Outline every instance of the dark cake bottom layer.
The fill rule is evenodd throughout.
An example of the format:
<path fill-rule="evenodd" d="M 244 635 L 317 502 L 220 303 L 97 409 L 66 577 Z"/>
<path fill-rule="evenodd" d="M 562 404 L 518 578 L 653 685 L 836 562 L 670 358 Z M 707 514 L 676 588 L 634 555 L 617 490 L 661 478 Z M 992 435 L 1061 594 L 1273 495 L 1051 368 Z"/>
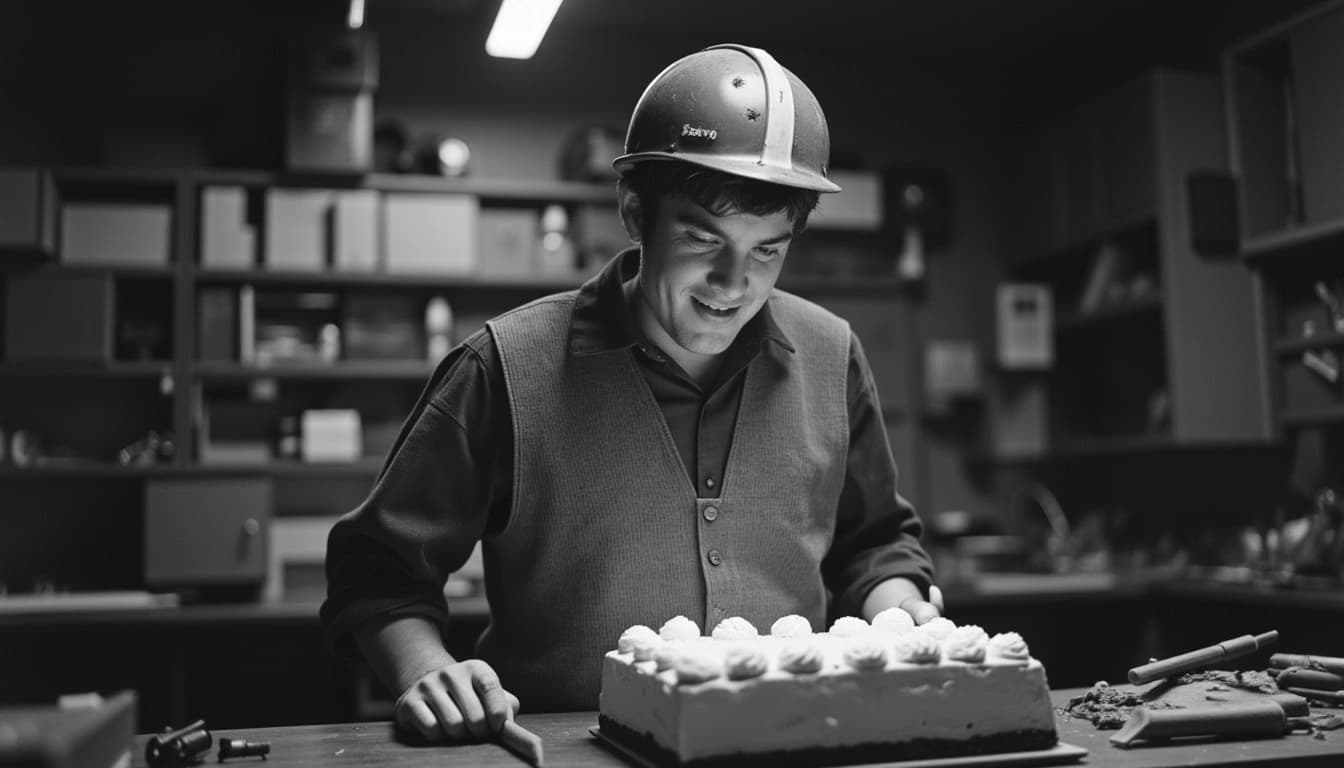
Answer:
<path fill-rule="evenodd" d="M 835 748 L 808 748 L 783 751 L 726 755 L 682 762 L 674 752 L 658 744 L 646 734 L 635 731 L 599 713 L 599 726 L 603 735 L 636 752 L 658 766 L 697 768 L 721 768 L 745 766 L 751 768 L 829 766 L 859 763 L 959 757 L 1052 749 L 1058 742 L 1056 731 L 1020 731 L 970 738 L 965 740 L 915 739 L 897 744 L 869 744 Z"/>

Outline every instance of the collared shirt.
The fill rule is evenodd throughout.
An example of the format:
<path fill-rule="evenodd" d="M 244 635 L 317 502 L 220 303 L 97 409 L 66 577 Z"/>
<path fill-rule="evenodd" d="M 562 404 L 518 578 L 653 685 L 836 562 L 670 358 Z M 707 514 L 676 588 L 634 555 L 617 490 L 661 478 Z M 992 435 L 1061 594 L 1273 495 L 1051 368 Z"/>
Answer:
<path fill-rule="evenodd" d="M 329 641 L 343 655 L 350 654 L 349 632 L 367 620 L 394 615 L 421 615 L 443 624 L 447 619 L 441 588 L 444 579 L 464 562 L 478 539 L 504 530 L 513 501 L 513 435 L 502 367 L 491 335 L 482 329 L 443 359 L 406 423 L 368 499 L 334 526 L 327 553 L 328 599 L 321 610 Z M 717 381 L 704 389 L 639 332 L 623 287 L 637 269 L 637 251 L 627 251 L 580 289 L 573 310 L 569 344 L 576 353 L 636 347 L 639 368 L 663 414 L 697 496 L 715 496 L 725 469 L 742 392 L 743 372 L 754 356 L 793 348 L 769 315 L 768 305 L 749 321 L 726 353 Z M 832 615 L 857 615 L 870 588 L 891 577 L 904 576 L 926 591 L 932 577 L 932 565 L 919 543 L 921 524 L 912 507 L 897 492 L 897 471 L 889 447 L 875 383 L 858 338 L 851 333 L 847 380 L 850 443 L 834 538 L 821 573 L 832 595 Z"/>

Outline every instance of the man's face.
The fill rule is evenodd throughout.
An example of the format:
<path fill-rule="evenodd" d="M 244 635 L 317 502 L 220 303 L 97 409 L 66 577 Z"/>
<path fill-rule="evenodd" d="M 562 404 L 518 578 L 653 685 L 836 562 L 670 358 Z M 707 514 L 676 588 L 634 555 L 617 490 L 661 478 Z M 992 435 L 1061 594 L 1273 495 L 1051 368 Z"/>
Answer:
<path fill-rule="evenodd" d="M 744 326 L 762 308 L 777 280 L 794 231 L 785 211 L 762 216 L 740 213 L 717 216 L 687 198 L 669 195 L 660 202 L 655 220 L 643 228 L 640 284 L 648 313 L 677 346 L 696 355 L 716 355 L 726 350 Z"/>

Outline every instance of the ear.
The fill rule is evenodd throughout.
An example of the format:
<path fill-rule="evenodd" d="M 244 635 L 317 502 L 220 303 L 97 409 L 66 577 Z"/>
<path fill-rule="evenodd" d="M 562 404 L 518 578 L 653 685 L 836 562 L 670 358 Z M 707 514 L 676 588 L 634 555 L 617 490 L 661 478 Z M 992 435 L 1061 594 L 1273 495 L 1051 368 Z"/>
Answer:
<path fill-rule="evenodd" d="M 632 242 L 637 244 L 641 242 L 643 227 L 643 209 L 639 196 L 622 180 L 618 186 L 618 203 L 621 220 L 629 238 Z"/>

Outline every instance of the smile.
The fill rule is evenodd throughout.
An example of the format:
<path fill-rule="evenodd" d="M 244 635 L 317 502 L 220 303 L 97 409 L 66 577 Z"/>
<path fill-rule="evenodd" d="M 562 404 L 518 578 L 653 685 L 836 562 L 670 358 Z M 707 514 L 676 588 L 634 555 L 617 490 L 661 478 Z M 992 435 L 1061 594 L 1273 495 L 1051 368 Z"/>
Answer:
<path fill-rule="evenodd" d="M 704 301 L 696 297 L 691 297 L 695 305 L 703 312 L 705 312 L 715 317 L 731 317 L 740 307 L 735 306 L 727 307 L 721 306 Z"/>

